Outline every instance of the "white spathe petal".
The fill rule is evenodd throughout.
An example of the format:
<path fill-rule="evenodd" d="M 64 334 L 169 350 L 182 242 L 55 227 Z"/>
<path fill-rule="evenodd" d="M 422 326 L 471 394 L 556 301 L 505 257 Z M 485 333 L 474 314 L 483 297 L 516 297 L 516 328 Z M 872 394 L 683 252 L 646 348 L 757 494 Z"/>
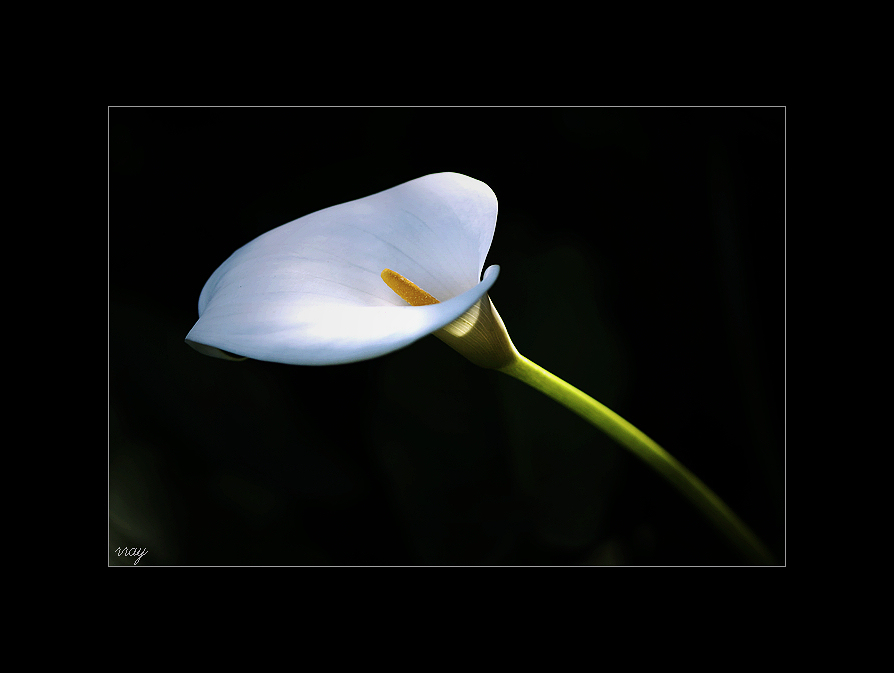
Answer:
<path fill-rule="evenodd" d="M 480 283 L 481 271 L 493 237 L 497 210 L 496 196 L 484 183 L 453 172 L 426 176 L 365 198 L 315 212 L 264 234 L 236 251 L 208 280 L 199 299 L 199 320 L 186 338 L 190 345 L 207 354 L 223 356 L 217 349 L 252 358 L 292 364 L 337 364 L 367 359 L 396 350 L 451 322 L 481 298 L 497 277 L 498 267 L 490 267 Z M 394 269 L 443 302 L 435 306 L 409 307 L 380 278 L 384 268 Z"/>
<path fill-rule="evenodd" d="M 491 266 L 487 270 L 482 281 L 470 290 L 445 302 L 428 306 L 371 306 L 319 303 L 312 305 L 297 303 L 286 292 L 261 302 L 237 301 L 224 305 L 213 302 L 187 337 L 188 343 L 205 354 L 223 356 L 216 349 L 254 359 L 297 365 L 318 365 L 341 364 L 374 358 L 404 347 L 454 321 L 486 294 L 498 276 L 499 266 Z"/>

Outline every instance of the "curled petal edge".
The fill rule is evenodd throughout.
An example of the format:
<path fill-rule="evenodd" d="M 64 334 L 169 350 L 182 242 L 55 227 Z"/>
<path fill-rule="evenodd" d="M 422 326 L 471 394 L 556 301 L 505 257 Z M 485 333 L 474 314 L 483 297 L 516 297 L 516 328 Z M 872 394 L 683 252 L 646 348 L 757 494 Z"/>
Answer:
<path fill-rule="evenodd" d="M 493 264 L 484 272 L 482 280 L 474 287 L 455 297 L 431 306 L 370 306 L 318 305 L 294 310 L 286 300 L 279 303 L 271 296 L 256 302 L 247 301 L 218 307 L 212 301 L 186 338 L 186 343 L 203 354 L 223 359 L 236 360 L 248 358 L 293 365 L 322 365 L 345 364 L 375 358 L 400 349 L 448 325 L 462 316 L 486 295 L 499 275 L 499 266 Z"/>

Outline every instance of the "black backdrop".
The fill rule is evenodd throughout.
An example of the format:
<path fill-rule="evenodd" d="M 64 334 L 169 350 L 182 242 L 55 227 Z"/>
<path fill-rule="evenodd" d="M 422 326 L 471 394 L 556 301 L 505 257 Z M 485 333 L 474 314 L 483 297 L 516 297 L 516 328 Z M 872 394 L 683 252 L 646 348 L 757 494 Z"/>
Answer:
<path fill-rule="evenodd" d="M 568 411 L 509 377 L 476 367 L 432 337 L 375 361 L 310 369 L 252 361 L 232 363 L 201 356 L 182 342 L 197 317 L 197 298 L 206 279 L 233 250 L 267 230 L 318 209 L 367 195 L 429 173 L 454 170 L 487 182 L 500 200 L 496 235 L 486 264 L 500 264 L 502 273 L 491 294 L 520 352 L 616 410 L 659 442 L 713 488 L 784 560 L 785 332 L 785 110 L 781 108 L 120 108 L 109 110 L 109 462 L 110 564 L 133 564 L 115 551 L 126 546 L 148 549 L 139 565 L 344 565 L 737 564 L 741 560 L 687 502 L 647 468 Z"/>

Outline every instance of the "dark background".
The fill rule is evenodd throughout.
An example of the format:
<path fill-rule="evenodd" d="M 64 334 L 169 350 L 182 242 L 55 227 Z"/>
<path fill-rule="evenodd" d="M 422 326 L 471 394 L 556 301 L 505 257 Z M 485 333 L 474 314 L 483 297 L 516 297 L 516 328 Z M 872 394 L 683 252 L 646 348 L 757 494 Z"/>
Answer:
<path fill-rule="evenodd" d="M 253 361 L 234 363 L 201 356 L 182 341 L 197 318 L 198 295 L 206 279 L 236 248 L 269 229 L 325 207 L 368 195 L 431 172 L 456 171 L 487 182 L 500 200 L 496 234 L 487 262 L 502 268 L 491 295 L 521 353 L 605 403 L 654 438 L 717 492 L 784 561 L 785 337 L 785 110 L 781 108 L 110 108 L 109 113 L 109 562 L 131 565 L 114 551 L 123 546 L 149 549 L 139 565 L 539 565 L 543 564 L 738 565 L 740 559 L 687 501 L 640 462 L 565 409 L 506 375 L 475 367 L 432 336 L 375 361 L 328 367 L 296 367 Z"/>

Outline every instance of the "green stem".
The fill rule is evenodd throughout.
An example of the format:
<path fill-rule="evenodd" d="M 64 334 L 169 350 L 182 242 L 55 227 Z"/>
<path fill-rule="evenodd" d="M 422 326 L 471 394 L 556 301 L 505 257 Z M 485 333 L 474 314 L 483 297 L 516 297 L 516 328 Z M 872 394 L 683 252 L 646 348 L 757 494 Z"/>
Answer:
<path fill-rule="evenodd" d="M 518 353 L 516 358 L 499 370 L 522 381 L 547 395 L 576 413 L 604 432 L 633 453 L 663 476 L 707 516 L 734 545 L 753 563 L 772 565 L 776 563 L 771 553 L 757 537 L 718 496 L 678 461 L 654 441 L 626 420 L 597 401 Z"/>

